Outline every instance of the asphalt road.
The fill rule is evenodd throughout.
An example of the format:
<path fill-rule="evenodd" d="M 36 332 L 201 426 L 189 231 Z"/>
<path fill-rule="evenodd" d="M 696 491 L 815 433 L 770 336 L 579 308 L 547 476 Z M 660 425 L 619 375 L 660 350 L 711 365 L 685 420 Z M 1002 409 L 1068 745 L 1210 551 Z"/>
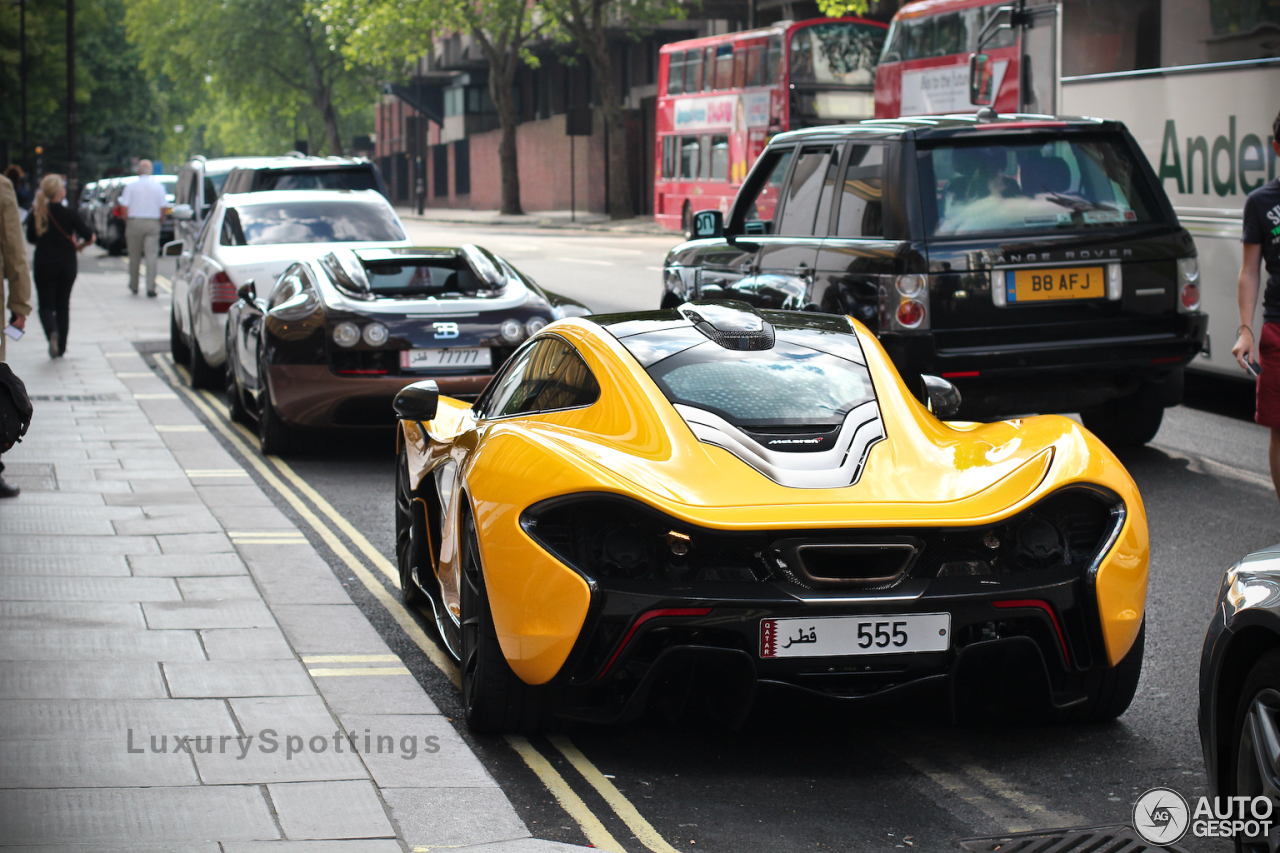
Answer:
<path fill-rule="evenodd" d="M 568 737 L 674 849 L 724 851 L 954 849 L 953 839 L 1026 829 L 1128 823 L 1134 798 L 1154 786 L 1174 787 L 1189 798 L 1204 793 L 1204 773 L 1195 722 L 1199 649 L 1222 571 L 1241 555 L 1276 542 L 1279 507 L 1266 470 L 1267 431 L 1252 423 L 1248 389 L 1210 379 L 1190 383 L 1187 406 L 1170 410 L 1153 445 L 1121 457 L 1142 490 L 1151 527 L 1151 566 L 1146 658 L 1138 693 L 1128 713 L 1111 725 L 1063 727 L 952 727 L 931 708 L 908 708 L 892 714 L 858 714 L 812 702 L 766 697 L 738 732 L 691 720 L 674 724 L 655 718 L 616 728 L 571 728 Z M 414 236 L 424 243 L 478 242 L 500 252 L 543 284 L 604 311 L 657 307 L 660 259 L 672 240 L 561 231 L 413 224 Z M 394 458 L 391 431 L 354 441 L 337 437 L 289 464 L 361 531 L 382 554 L 392 558 Z M 460 727 L 539 837 L 585 844 L 584 833 L 503 738 L 472 738 Z M 375 625 L 447 713 L 459 711 L 456 690 L 334 557 L 335 569 Z M 533 742 L 629 852 L 647 849 L 549 743 L 542 738 Z M 1182 845 L 1189 850 L 1228 850 L 1229 844 L 1188 839 Z"/>

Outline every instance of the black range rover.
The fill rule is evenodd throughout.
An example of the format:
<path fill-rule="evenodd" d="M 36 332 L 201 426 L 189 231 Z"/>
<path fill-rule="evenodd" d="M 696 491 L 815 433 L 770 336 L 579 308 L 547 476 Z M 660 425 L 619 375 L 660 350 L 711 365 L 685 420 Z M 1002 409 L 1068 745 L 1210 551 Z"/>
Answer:
<path fill-rule="evenodd" d="M 701 238 L 676 246 L 665 259 L 663 308 L 694 299 L 736 299 L 761 307 L 849 314 L 875 331 L 904 377 L 933 374 L 951 381 L 963 394 L 961 417 L 979 420 L 1031 413 L 1080 412 L 1088 428 L 1114 446 L 1143 444 L 1157 433 L 1164 408 L 1181 402 L 1183 367 L 1200 351 L 1208 318 L 1201 312 L 1196 251 L 1140 149 L 1121 122 L 1010 114 L 1002 117 L 916 117 L 796 131 L 775 136 L 750 172 L 726 218 L 713 210 L 694 217 Z"/>

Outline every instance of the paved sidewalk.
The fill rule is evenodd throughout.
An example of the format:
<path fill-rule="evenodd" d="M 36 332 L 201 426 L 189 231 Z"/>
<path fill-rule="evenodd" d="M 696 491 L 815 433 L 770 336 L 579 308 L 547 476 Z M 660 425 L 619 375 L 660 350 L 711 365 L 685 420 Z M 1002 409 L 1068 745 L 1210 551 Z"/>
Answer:
<path fill-rule="evenodd" d="M 586 849 L 532 838 L 504 793 L 356 606 L 325 561 L 136 350 L 134 342 L 167 340 L 168 300 L 130 297 L 119 262 L 86 263 L 74 292 L 67 357 L 50 361 L 36 317 L 23 341 L 9 347 L 10 362 L 35 400 L 36 415 L 27 439 L 4 457 L 7 477 L 24 488 L 20 497 L 0 502 L 0 849 L 69 853 L 207 850 L 213 853 L 389 853 L 451 849 L 508 853 L 565 853 Z"/>
<path fill-rule="evenodd" d="M 520 216 L 504 216 L 493 210 L 481 210 L 438 208 L 426 208 L 420 216 L 414 207 L 396 206 L 397 213 L 406 221 L 462 223 L 474 225 L 509 226 L 561 229 L 571 229 L 655 235 L 678 238 L 680 233 L 667 229 L 656 222 L 651 215 L 622 220 L 614 220 L 604 214 L 577 211 L 575 215 L 568 210 L 531 212 Z"/>

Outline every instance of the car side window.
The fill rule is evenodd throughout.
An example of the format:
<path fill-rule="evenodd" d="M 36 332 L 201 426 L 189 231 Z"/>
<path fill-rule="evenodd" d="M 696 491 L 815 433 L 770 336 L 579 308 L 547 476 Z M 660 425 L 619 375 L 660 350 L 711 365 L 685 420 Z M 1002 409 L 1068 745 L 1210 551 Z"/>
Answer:
<path fill-rule="evenodd" d="M 210 238 L 210 234 L 212 230 L 211 225 L 213 221 L 213 217 L 207 217 L 203 223 L 199 232 L 194 242 L 194 247 L 197 252 L 205 254 L 211 254 L 213 243 Z"/>
<path fill-rule="evenodd" d="M 239 215 L 235 208 L 227 208 L 224 213 L 223 221 L 220 231 L 220 244 L 224 246 L 244 246 L 248 244 L 241 225 Z"/>
<path fill-rule="evenodd" d="M 817 147 L 805 147 L 799 154 L 784 196 L 782 213 L 778 223 L 777 234 L 784 236 L 813 236 L 821 207 L 825 207 L 829 214 L 834 176 L 831 171 L 834 150 L 829 146 Z M 824 224 L 818 233 L 824 237 L 827 229 Z"/>
<path fill-rule="evenodd" d="M 755 194 L 745 208 L 745 216 L 742 228 L 746 234 L 773 234 L 773 221 L 777 206 L 780 191 L 785 179 L 794 151 L 791 147 L 768 150 L 763 156 L 762 167 L 767 170 L 767 177 L 758 181 L 758 185 L 754 187 Z M 751 192 L 753 188 L 748 188 L 746 192 Z"/>
<path fill-rule="evenodd" d="M 836 237 L 884 237 L 882 197 L 883 193 L 884 145 L 851 145 L 848 162 L 841 189 L 840 205 L 837 215 Z"/>
<path fill-rule="evenodd" d="M 597 381 L 581 357 L 568 343 L 557 337 L 546 337 L 518 354 L 516 363 L 497 380 L 493 393 L 484 404 L 484 417 L 500 417 L 588 406 L 599 398 L 600 389 Z"/>

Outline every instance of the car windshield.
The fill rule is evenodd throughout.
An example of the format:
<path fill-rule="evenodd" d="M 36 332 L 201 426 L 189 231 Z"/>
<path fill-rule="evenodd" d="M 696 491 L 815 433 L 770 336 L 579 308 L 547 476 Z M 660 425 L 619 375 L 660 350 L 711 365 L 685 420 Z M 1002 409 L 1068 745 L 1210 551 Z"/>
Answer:
<path fill-rule="evenodd" d="M 669 400 L 713 412 L 736 425 L 746 427 L 838 425 L 852 408 L 875 397 L 867 367 L 852 361 L 778 339 L 769 351 L 730 351 L 710 341 L 696 345 L 651 365 L 647 370 Z"/>
<path fill-rule="evenodd" d="M 920 151 L 921 186 L 934 188 L 934 192 L 925 194 L 926 220 L 931 236 L 965 235 L 990 232 L 1017 233 L 1118 227 L 1152 222 L 1157 214 L 1141 172 L 1127 148 L 1115 138 L 1080 138 L 1000 144 L 939 145 Z"/>
<path fill-rule="evenodd" d="M 255 176 L 254 187 L 255 191 L 266 190 L 312 190 L 322 189 L 345 190 L 378 190 L 371 167 L 362 168 L 330 169 L 320 169 L 316 168 L 292 171 L 275 169 L 261 171 Z"/>
<path fill-rule="evenodd" d="M 365 269 L 371 292 L 379 296 L 391 297 L 475 295 L 480 287 L 480 281 L 463 261 L 440 259 L 431 261 L 397 262 L 365 262 Z"/>
<path fill-rule="evenodd" d="M 791 37 L 790 54 L 791 82 L 833 85 L 869 85 L 874 82 L 874 71 L 886 34 L 884 27 L 847 22 L 814 25 L 797 30 Z"/>
<path fill-rule="evenodd" d="M 228 209 L 224 219 L 220 243 L 226 246 L 244 246 L 299 243 L 390 241 L 405 240 L 405 234 L 394 212 L 386 205 L 358 202 L 317 201 L 267 204 L 252 204 Z"/>

